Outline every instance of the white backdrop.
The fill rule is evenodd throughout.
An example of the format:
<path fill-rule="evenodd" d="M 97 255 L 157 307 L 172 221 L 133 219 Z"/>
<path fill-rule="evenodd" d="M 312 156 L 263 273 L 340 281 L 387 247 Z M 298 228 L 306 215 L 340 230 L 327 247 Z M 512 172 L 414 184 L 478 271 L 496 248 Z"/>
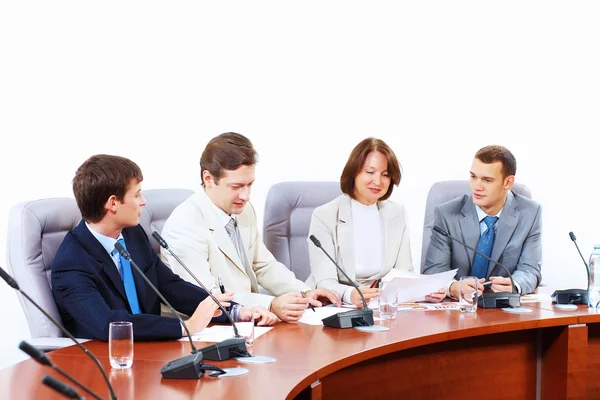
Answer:
<path fill-rule="evenodd" d="M 139 163 L 145 175 L 144 188 L 198 187 L 199 155 L 210 137 L 229 130 L 245 134 L 254 142 L 260 157 L 252 201 L 262 211 L 268 187 L 283 180 L 337 180 L 352 146 L 371 135 L 388 141 L 400 159 L 405 173 L 393 199 L 405 204 L 409 214 L 414 265 L 418 269 L 426 194 L 433 181 L 467 178 L 473 154 L 483 145 L 498 143 L 511 148 L 518 160 L 517 180 L 529 186 L 535 199 L 543 203 L 544 283 L 564 287 L 585 285 L 585 274 L 567 233 L 573 230 L 587 259 L 599 236 L 597 211 L 600 190 L 598 165 L 600 92 L 600 6 L 597 2 L 505 1 L 356 2 L 344 0 L 291 3 L 279 1 L 225 2 L 207 5 L 196 2 L 127 2 L 37 1 L 0 3 L 0 113 L 2 192 L 0 203 L 0 263 L 4 268 L 7 218 L 10 207 L 19 201 L 58 196 L 72 196 L 70 183 L 77 167 L 90 155 L 103 152 L 126 156 Z M 0 341 L 1 367 L 23 358 L 15 346 L 30 335 L 15 294 L 0 281 L 1 317 L 5 322 Z"/>

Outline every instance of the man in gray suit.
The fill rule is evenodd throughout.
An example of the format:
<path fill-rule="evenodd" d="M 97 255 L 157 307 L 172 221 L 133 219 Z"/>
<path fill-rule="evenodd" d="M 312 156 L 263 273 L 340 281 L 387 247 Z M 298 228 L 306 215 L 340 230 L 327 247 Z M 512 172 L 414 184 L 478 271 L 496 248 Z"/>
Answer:
<path fill-rule="evenodd" d="M 475 283 L 481 294 L 486 278 L 491 282 L 490 289 L 494 292 L 516 292 L 524 294 L 534 292 L 541 280 L 542 247 L 541 242 L 541 208 L 538 203 L 512 192 L 516 171 L 516 159 L 509 150 L 501 146 L 486 146 L 477 152 L 473 161 L 470 174 L 471 195 L 465 195 L 434 207 L 434 225 L 503 264 L 511 272 L 515 285 L 514 289 L 506 272 L 500 267 L 467 249 L 458 243 L 433 231 L 422 270 L 422 274 L 433 274 L 458 268 L 456 278 L 471 275 L 479 278 Z M 448 287 L 428 296 L 429 301 L 440 301 L 447 296 L 458 298 L 459 287 L 454 280 Z"/>

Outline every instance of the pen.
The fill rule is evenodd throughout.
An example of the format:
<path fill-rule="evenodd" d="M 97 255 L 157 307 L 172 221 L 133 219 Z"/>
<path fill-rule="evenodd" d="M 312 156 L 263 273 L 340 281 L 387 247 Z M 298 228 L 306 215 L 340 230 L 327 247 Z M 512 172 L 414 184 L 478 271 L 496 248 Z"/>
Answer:
<path fill-rule="evenodd" d="M 225 292 L 225 290 L 222 279 L 221 278 L 219 274 L 218 277 L 218 283 L 221 293 L 224 294 Z"/>
<path fill-rule="evenodd" d="M 313 312 L 317 312 L 316 311 L 311 303 L 309 302 L 308 304 L 310 308 L 311 308 Z M 301 292 L 302 296 L 305 298 L 306 298 L 306 294 L 303 292 Z"/>
<path fill-rule="evenodd" d="M 492 281 L 487 281 L 483 283 L 483 286 L 486 286 L 493 283 Z"/>
<path fill-rule="evenodd" d="M 219 274 L 217 277 L 218 278 L 218 282 L 219 288 L 222 294 L 226 293 L 225 292 L 225 288 L 223 284 L 223 282 Z M 225 307 L 225 310 L 228 311 L 229 311 L 229 307 Z"/>
<path fill-rule="evenodd" d="M 373 288 L 377 286 L 380 280 L 378 279 L 377 279 L 371 284 L 370 288 Z"/>

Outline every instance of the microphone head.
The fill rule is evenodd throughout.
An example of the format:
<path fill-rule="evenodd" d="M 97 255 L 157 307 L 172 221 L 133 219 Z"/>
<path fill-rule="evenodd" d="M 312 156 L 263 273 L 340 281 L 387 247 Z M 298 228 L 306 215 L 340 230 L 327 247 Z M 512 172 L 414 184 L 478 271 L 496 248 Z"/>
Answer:
<path fill-rule="evenodd" d="M 432 226 L 434 227 L 432 229 L 436 232 L 444 236 L 448 236 L 448 233 L 443 230 L 440 228 L 436 226 Z"/>
<path fill-rule="evenodd" d="M 51 376 L 45 375 L 42 380 L 43 384 L 62 394 L 66 397 L 75 399 L 82 398 L 78 394 L 73 388 Z"/>
<path fill-rule="evenodd" d="M 115 245 L 115 247 L 120 254 L 125 258 L 129 260 L 131 258 L 129 253 L 128 252 L 122 244 L 118 242 L 116 242 Z"/>
<path fill-rule="evenodd" d="M 314 235 L 310 235 L 309 239 L 313 242 L 314 245 L 320 248 L 321 247 L 321 243 L 320 242 Z"/>
<path fill-rule="evenodd" d="M 570 235 L 571 240 L 575 242 L 576 241 L 576 237 L 574 233 L 573 232 L 569 232 L 569 237 Z"/>
<path fill-rule="evenodd" d="M 7 284 L 13 288 L 13 289 L 20 290 L 18 284 L 4 269 L 0 267 L 0 276 Z"/>
<path fill-rule="evenodd" d="M 167 249 L 168 247 L 167 243 L 166 242 L 157 231 L 152 232 L 152 236 L 158 243 L 161 247 Z"/>
<path fill-rule="evenodd" d="M 18 348 L 27 354 L 33 359 L 39 363 L 43 365 L 51 366 L 51 363 L 48 357 L 41 351 L 25 341 L 21 341 Z"/>

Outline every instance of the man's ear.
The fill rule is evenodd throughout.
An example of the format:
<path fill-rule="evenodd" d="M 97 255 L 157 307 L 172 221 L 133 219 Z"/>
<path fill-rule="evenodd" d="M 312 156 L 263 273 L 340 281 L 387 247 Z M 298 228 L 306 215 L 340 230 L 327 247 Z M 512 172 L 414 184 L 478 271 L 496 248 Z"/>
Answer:
<path fill-rule="evenodd" d="M 208 170 L 204 170 L 202 174 L 202 182 L 204 186 L 210 188 L 215 184 L 214 179 L 214 178 L 210 173 Z"/>
<path fill-rule="evenodd" d="M 504 186 L 505 190 L 510 190 L 512 187 L 514 183 L 514 179 L 515 179 L 514 175 L 509 175 L 511 176 L 506 177 L 504 181 Z"/>
<path fill-rule="evenodd" d="M 118 210 L 117 209 L 118 201 L 115 195 L 111 195 L 105 203 L 104 208 L 108 212 L 110 211 L 114 213 Z"/>

